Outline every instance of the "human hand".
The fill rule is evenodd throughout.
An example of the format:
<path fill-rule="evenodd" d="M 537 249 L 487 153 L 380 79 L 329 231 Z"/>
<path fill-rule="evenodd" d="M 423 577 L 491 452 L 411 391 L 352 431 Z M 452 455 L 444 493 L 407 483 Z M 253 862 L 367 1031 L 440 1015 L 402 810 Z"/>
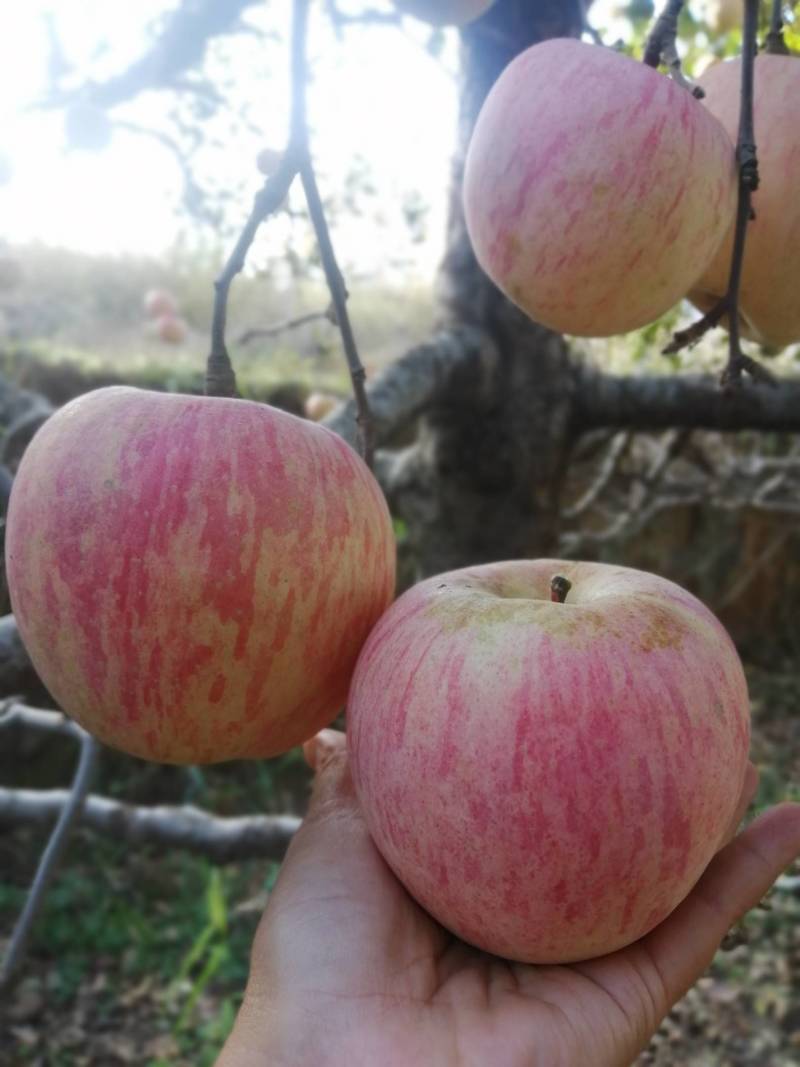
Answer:
<path fill-rule="evenodd" d="M 450 1067 L 627 1067 L 647 1043 L 671 1007 L 702 974 L 731 925 L 762 898 L 776 877 L 800 852 L 800 805 L 782 804 L 764 814 L 719 852 L 687 899 L 653 932 L 621 951 L 585 962 L 563 966 L 532 966 L 504 961 L 458 941 L 417 905 L 394 876 L 371 841 L 354 792 L 342 734 L 326 730 L 305 745 L 306 757 L 317 773 L 308 815 L 291 845 L 256 935 L 245 1002 L 217 1067 Z M 755 791 L 758 776 L 751 764 L 729 834 L 731 839 Z"/>

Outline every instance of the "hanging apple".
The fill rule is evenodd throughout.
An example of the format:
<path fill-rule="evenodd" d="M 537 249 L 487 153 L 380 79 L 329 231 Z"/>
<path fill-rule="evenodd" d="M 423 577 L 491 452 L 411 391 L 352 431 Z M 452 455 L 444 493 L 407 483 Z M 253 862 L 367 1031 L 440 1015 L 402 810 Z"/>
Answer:
<path fill-rule="evenodd" d="M 310 737 L 341 710 L 357 656 L 369 632 L 394 595 L 395 552 L 392 525 L 381 491 L 365 464 L 341 438 L 313 423 L 250 401 L 164 394 L 117 386 L 96 391 L 67 404 L 47 421 L 25 452 L 12 489 L 6 532 L 6 565 L 12 606 L 25 644 L 38 673 L 63 710 L 103 742 L 142 758 L 172 763 L 204 763 L 275 755 Z"/>
<path fill-rule="evenodd" d="M 492 88 L 478 117 L 466 160 L 464 186 L 465 219 L 477 258 L 494 283 L 537 322 L 565 334 L 606 337 L 645 326 L 673 306 L 708 266 L 734 217 L 736 187 L 733 144 L 723 128 L 689 92 L 649 67 L 608 49 L 570 39 L 553 39 L 531 47 L 509 65 Z"/>

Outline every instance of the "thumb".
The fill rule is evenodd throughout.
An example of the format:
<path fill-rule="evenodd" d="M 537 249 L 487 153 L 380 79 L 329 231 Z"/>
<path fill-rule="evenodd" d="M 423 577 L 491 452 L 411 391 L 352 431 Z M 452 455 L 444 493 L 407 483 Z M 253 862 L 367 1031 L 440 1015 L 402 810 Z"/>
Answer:
<path fill-rule="evenodd" d="M 337 814 L 358 811 L 358 803 L 353 783 L 348 760 L 345 735 L 340 731 L 325 729 L 303 744 L 303 752 L 307 763 L 315 773 L 305 824 Z"/>

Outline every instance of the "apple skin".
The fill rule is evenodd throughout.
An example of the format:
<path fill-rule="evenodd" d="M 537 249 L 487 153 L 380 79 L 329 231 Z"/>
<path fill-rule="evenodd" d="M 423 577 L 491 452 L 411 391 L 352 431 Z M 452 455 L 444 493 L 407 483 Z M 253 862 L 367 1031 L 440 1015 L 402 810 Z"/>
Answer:
<path fill-rule="evenodd" d="M 394 0 L 395 7 L 404 14 L 410 15 L 435 26 L 455 25 L 460 26 L 472 21 L 484 14 L 496 0 Z"/>
<path fill-rule="evenodd" d="M 640 328 L 660 316 L 679 300 L 709 264 L 735 215 L 736 185 L 733 144 L 722 128 L 688 92 L 648 67 L 609 49 L 569 39 L 554 39 L 535 45 L 515 58 L 491 89 L 476 122 L 465 165 L 463 197 L 467 227 L 477 259 L 494 283 L 534 320 L 558 332 L 583 336 L 608 336 Z"/>
<path fill-rule="evenodd" d="M 354 782 L 370 832 L 380 852 L 413 897 L 449 930 L 473 945 L 503 957 L 531 963 L 566 963 L 608 953 L 632 942 L 661 922 L 685 897 L 723 841 L 744 780 L 749 740 L 749 709 L 746 683 L 737 653 L 724 628 L 696 598 L 667 580 L 634 570 L 602 564 L 540 560 L 499 563 L 451 572 L 423 582 L 403 594 L 374 627 L 357 662 L 348 701 L 348 745 Z M 549 581 L 556 574 L 565 575 L 573 584 L 565 604 L 549 602 Z"/>
<path fill-rule="evenodd" d="M 345 442 L 321 426 L 251 401 L 162 394 L 115 386 L 86 394 L 57 411 L 36 435 L 23 457 L 11 494 L 6 539 L 6 564 L 12 605 L 23 640 L 40 677 L 63 709 L 102 742 L 144 759 L 181 764 L 274 756 L 311 736 L 342 708 L 355 662 L 368 633 L 394 595 L 395 547 L 390 517 L 380 489 L 361 459 Z"/>
<path fill-rule="evenodd" d="M 800 57 L 763 54 L 756 57 L 754 81 L 754 118 L 760 180 L 759 189 L 751 196 L 756 218 L 748 225 L 740 292 L 740 322 L 743 336 L 777 349 L 800 340 L 800 125 L 797 114 L 797 102 L 800 98 Z M 738 125 L 741 61 L 737 59 L 713 65 L 698 80 L 706 92 L 704 104 L 735 139 Z M 733 243 L 733 227 L 713 260 L 688 296 L 704 312 L 710 309 L 727 290 Z"/>

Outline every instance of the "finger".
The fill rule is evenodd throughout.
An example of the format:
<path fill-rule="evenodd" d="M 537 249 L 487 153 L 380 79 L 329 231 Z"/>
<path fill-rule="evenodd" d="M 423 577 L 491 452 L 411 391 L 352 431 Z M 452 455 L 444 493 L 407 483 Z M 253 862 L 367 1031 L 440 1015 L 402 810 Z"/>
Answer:
<path fill-rule="evenodd" d="M 736 809 L 720 845 L 722 847 L 733 839 L 752 801 L 758 786 L 759 773 L 753 762 L 748 762 L 740 795 Z"/>
<path fill-rule="evenodd" d="M 688 898 L 641 943 L 650 955 L 662 978 L 669 1003 L 674 1003 L 697 979 L 708 966 L 723 938 L 732 925 L 764 896 L 780 873 L 800 854 L 800 804 L 786 804 L 773 808 L 754 821 L 748 828 L 717 854 Z"/>
<path fill-rule="evenodd" d="M 337 753 L 343 751 L 345 747 L 345 736 L 342 732 L 331 729 L 324 729 L 303 744 L 303 753 L 307 763 L 312 770 L 318 770 L 322 764 Z"/>

